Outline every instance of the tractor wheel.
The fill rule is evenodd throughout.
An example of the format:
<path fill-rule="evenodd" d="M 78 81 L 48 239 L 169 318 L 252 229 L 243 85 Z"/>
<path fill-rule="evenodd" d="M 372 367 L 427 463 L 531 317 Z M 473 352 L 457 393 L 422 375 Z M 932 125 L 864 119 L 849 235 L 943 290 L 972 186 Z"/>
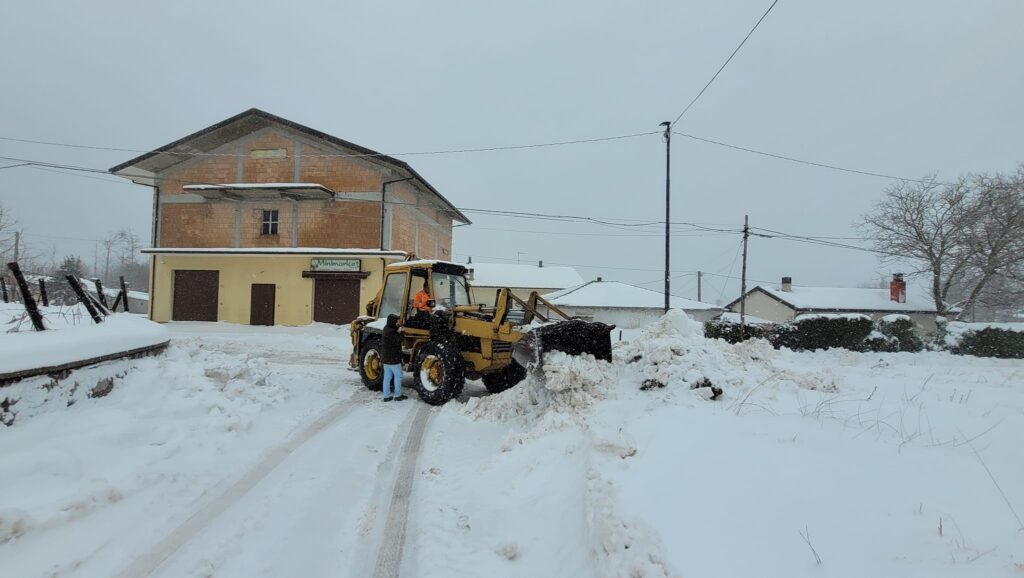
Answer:
<path fill-rule="evenodd" d="M 517 362 L 513 360 L 511 364 L 499 371 L 483 375 L 482 380 L 487 390 L 493 394 L 507 390 L 526 378 L 527 373 L 526 369 Z"/>
<path fill-rule="evenodd" d="M 460 353 L 453 345 L 436 342 L 432 342 L 423 346 L 417 353 L 414 373 L 415 381 L 421 400 L 431 405 L 441 405 L 458 396 L 462 391 L 465 381 L 465 363 Z"/>
<path fill-rule="evenodd" d="M 381 360 L 380 351 L 382 340 L 380 336 L 375 335 L 366 338 L 363 342 L 359 351 L 359 371 L 362 382 L 368 389 L 375 391 L 380 391 L 383 389 L 384 367 Z"/>

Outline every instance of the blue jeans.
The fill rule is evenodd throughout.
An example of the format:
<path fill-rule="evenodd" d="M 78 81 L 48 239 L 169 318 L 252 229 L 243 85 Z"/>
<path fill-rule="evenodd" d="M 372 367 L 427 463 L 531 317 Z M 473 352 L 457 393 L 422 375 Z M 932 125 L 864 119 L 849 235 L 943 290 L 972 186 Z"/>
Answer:
<path fill-rule="evenodd" d="M 401 364 L 384 364 L 383 398 L 391 397 L 392 383 L 394 384 L 394 396 L 397 397 L 401 395 L 401 387 L 403 375 Z"/>

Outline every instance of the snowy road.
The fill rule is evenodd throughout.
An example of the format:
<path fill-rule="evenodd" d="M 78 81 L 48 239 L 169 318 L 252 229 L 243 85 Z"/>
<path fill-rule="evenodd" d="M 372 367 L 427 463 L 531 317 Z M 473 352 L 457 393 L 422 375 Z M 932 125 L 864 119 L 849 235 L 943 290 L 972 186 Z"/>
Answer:
<path fill-rule="evenodd" d="M 0 431 L 0 572 L 6 578 L 179 578 L 513 577 L 818 576 L 1018 576 L 1024 564 L 1019 518 L 1024 492 L 1024 365 L 1015 360 L 990 360 L 941 354 L 793 353 L 756 343 L 733 346 L 707 340 L 684 319 L 670 319 L 639 339 L 616 348 L 617 364 L 550 355 L 547 382 L 528 382 L 492 397 L 473 381 L 459 400 L 437 409 L 416 401 L 381 403 L 346 366 L 350 347 L 346 329 L 328 326 L 262 328 L 224 324 L 170 324 L 173 342 L 163 356 L 118 362 L 75 372 L 60 385 L 38 380 L 0 391 L 15 400 L 16 424 Z M 703 376 L 724 387 L 722 399 L 711 402 L 689 387 Z M 109 377 L 116 383 L 108 396 L 94 400 L 86 392 Z M 809 532 L 825 568 L 819 568 L 801 532 Z M 666 387 L 642 391 L 640 384 L 653 377 Z"/>
<path fill-rule="evenodd" d="M 338 576 L 350 570 L 352 575 L 365 575 L 367 562 L 376 560 L 374 575 L 383 578 L 398 576 L 415 466 L 424 430 L 431 412 L 427 405 L 414 403 L 382 405 L 374 394 L 362 388 L 356 373 L 348 371 L 345 359 L 310 352 L 301 340 L 294 344 L 280 338 L 235 340 L 230 332 L 212 337 L 205 328 L 198 328 L 205 345 L 226 353 L 245 352 L 262 356 L 272 368 L 285 369 L 329 367 L 341 372 L 323 372 L 354 392 L 350 398 L 325 410 L 319 418 L 274 450 L 214 500 L 210 501 L 122 574 L 121 578 L 166 577 L 209 573 L 221 576 Z M 177 329 L 188 336 L 189 327 Z"/>
<path fill-rule="evenodd" d="M 110 408 L 97 401 L 79 402 L 66 412 L 84 411 L 83 421 L 114 409 L 116 413 L 103 437 L 113 437 L 132 454 L 148 453 L 118 476 L 109 470 L 106 455 L 90 467 L 89 455 L 102 449 L 88 443 L 79 447 L 70 439 L 85 433 L 75 426 L 53 432 L 61 454 L 77 454 L 68 486 L 60 488 L 73 501 L 83 480 L 98 481 L 112 498 L 99 505 L 91 495 L 83 515 L 68 516 L 69 509 L 84 509 L 76 501 L 68 506 L 50 494 L 52 520 L 39 520 L 19 510 L 0 509 L 0 550 L 15 576 L 72 575 L 130 578 L 193 576 L 398 576 L 419 444 L 433 411 L 413 397 L 406 403 L 383 404 L 360 384 L 358 374 L 347 369 L 348 333 L 329 327 L 302 330 L 264 329 L 223 324 L 172 324 L 173 346 L 167 358 L 122 363 L 128 375 L 106 402 L 126 406 Z M 119 395 L 156 385 L 157 379 L 179 393 L 158 409 L 149 407 L 141 414 Z M 16 445 L 18 436 L 60 421 L 58 414 L 39 411 L 2 440 Z M 27 482 L 34 477 L 52 482 L 54 465 L 45 461 L 23 470 Z M 53 539 L 69 541 L 66 557 L 44 555 Z M 224 417 L 226 427 L 211 440 L 207 425 Z M 19 487 L 28 506 L 36 495 L 28 487 Z M 252 389 L 268 389 L 266 398 L 249 399 Z M 18 537 L 18 549 L 12 549 L 3 531 Z M 154 458 L 152 448 L 171 449 Z M 157 433 L 139 437 L 147 425 Z M 201 407 L 185 409 L 198 397 Z M 14 455 L 14 475 L 18 475 L 18 455 Z M 166 426 L 176 415 L 185 419 Z"/>

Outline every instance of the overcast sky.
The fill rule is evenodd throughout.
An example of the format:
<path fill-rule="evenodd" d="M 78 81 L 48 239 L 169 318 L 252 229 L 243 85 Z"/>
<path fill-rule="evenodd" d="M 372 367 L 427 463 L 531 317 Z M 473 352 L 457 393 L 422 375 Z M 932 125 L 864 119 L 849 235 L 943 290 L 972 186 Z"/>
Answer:
<path fill-rule="evenodd" d="M 0 17 L 0 136 L 135 149 L 153 149 L 253 106 L 385 153 L 501 146 L 592 138 L 656 131 L 661 121 L 673 119 L 703 86 L 771 2 L 767 0 L 627 2 L 371 2 L 7 2 Z M 908 177 L 1012 170 L 1024 157 L 1024 3 L 1017 0 L 824 2 L 820 0 L 781 0 L 731 64 L 675 128 L 685 133 L 824 163 Z M 457 206 L 657 221 L 664 215 L 664 142 L 656 135 L 614 141 L 527 150 L 403 157 Z M 672 142 L 672 220 L 741 226 L 744 213 L 758 226 L 804 235 L 855 236 L 850 223 L 877 200 L 889 181 L 785 162 L 677 137 Z M 76 252 L 91 262 L 95 240 L 123 226 L 149 237 L 151 190 L 100 175 L 93 179 L 24 167 L 0 170 L 0 201 L 20 220 L 27 243 L 43 254 Z M 455 258 L 577 264 L 581 275 L 660 286 L 664 242 L 657 227 L 631 231 L 594 225 L 470 215 L 475 224 L 455 230 Z M 854 286 L 890 272 L 867 253 L 755 237 L 750 244 L 749 277 L 772 281 L 789 274 L 796 284 Z M 738 234 L 674 236 L 672 269 L 739 276 Z M 0 141 L 0 155 L 106 168 L 137 155 Z M 705 301 L 736 297 L 738 282 L 706 277 Z M 674 293 L 695 296 L 694 275 L 674 279 Z"/>

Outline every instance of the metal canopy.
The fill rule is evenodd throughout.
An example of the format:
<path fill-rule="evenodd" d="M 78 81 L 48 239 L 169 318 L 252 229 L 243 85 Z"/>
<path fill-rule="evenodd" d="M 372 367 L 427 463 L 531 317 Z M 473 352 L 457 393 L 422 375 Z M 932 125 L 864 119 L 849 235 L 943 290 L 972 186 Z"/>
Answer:
<path fill-rule="evenodd" d="M 209 200 L 221 200 L 225 199 L 238 201 L 251 200 L 274 200 L 283 198 L 294 200 L 324 200 L 334 198 L 334 193 L 322 185 L 315 183 L 234 183 L 230 184 L 187 185 L 182 188 L 188 192 L 198 194 Z"/>

